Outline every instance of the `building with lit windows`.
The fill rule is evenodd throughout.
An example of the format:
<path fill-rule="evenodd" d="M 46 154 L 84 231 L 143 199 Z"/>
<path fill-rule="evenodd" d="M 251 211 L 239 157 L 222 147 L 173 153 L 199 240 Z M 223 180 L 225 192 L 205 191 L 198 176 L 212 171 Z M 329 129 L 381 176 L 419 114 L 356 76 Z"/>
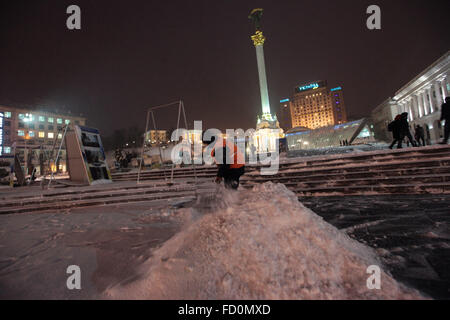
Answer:
<path fill-rule="evenodd" d="M 10 157 L 17 153 L 22 164 L 26 164 L 30 159 L 37 169 L 38 174 L 40 170 L 39 164 L 52 148 L 54 144 L 59 146 L 63 136 L 63 125 L 72 124 L 84 126 L 87 123 L 85 118 L 78 116 L 31 109 L 11 107 L 0 105 L 0 115 L 1 119 L 0 134 L 0 156 Z M 58 164 L 58 170 L 62 171 L 66 171 L 65 158 L 65 149 L 62 149 L 60 156 L 61 160 Z M 43 150 L 47 150 L 46 154 Z"/>
<path fill-rule="evenodd" d="M 443 137 L 443 124 L 440 120 L 441 112 L 441 107 L 446 97 L 450 97 L 450 50 L 404 86 L 397 91 L 393 97 L 386 100 L 379 105 L 372 111 L 371 115 L 375 128 L 375 135 L 378 140 L 388 141 L 392 140 L 392 134 L 387 131 L 387 126 L 397 115 L 407 111 L 410 125 L 413 133 L 416 125 L 421 125 L 424 129 L 426 142 L 430 144 L 438 142 Z"/>
<path fill-rule="evenodd" d="M 151 145 L 155 145 L 167 143 L 169 139 L 168 140 L 167 131 L 165 130 L 148 130 L 146 134 L 146 143 Z"/>
<path fill-rule="evenodd" d="M 305 127 L 311 129 L 315 129 L 332 125 L 342 124 L 347 122 L 347 116 L 342 87 L 336 87 L 328 90 L 327 81 L 317 81 L 297 86 L 293 96 L 289 102 L 292 128 L 299 127 Z"/>

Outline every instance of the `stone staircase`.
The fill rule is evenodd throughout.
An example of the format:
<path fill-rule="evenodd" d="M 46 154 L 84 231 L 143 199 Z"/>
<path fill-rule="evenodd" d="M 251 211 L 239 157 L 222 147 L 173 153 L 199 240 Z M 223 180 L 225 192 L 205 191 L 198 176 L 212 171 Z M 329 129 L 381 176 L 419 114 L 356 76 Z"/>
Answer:
<path fill-rule="evenodd" d="M 72 208 L 115 204 L 148 201 L 165 201 L 169 204 L 173 201 L 179 201 L 181 198 L 194 200 L 198 192 L 207 192 L 211 190 L 211 185 L 205 187 L 200 184 L 195 185 L 183 183 L 171 185 L 163 182 L 147 184 L 138 184 L 134 182 L 126 184 L 120 183 L 115 184 L 103 185 L 84 187 L 78 187 L 71 190 L 58 189 L 50 190 L 39 190 L 32 194 L 23 194 L 19 193 L 0 196 L 0 214 L 6 214 L 21 213 L 41 211 L 59 211 Z"/>
<path fill-rule="evenodd" d="M 249 188 L 256 184 L 267 182 L 283 183 L 300 197 L 340 195 L 403 194 L 435 194 L 450 193 L 450 146 L 434 146 L 428 147 L 378 151 L 348 154 L 337 154 L 325 156 L 286 159 L 281 163 L 277 175 L 261 176 L 259 166 L 247 166 L 245 175 L 241 179 L 242 187 Z M 195 175 L 192 167 L 174 169 L 174 184 L 170 183 L 170 170 L 154 170 L 141 172 L 141 184 L 136 184 L 137 172 L 113 173 L 114 184 L 83 187 L 56 188 L 49 190 L 41 190 L 38 186 L 20 193 L 15 190 L 5 193 L 0 193 L 0 214 L 6 214 L 45 211 L 59 211 L 71 208 L 148 201 L 179 201 L 196 198 L 199 193 L 212 193 L 216 190 L 213 181 L 217 169 L 213 166 L 196 167 Z"/>
<path fill-rule="evenodd" d="M 316 157 L 289 163 L 282 164 L 277 174 L 272 176 L 261 176 L 258 171 L 248 172 L 242 179 L 242 185 L 248 188 L 255 184 L 270 181 L 283 184 L 300 196 L 358 195 L 371 194 L 397 194 L 450 193 L 450 146 L 433 146 L 427 147 L 377 151 L 358 154 L 348 154 Z"/>

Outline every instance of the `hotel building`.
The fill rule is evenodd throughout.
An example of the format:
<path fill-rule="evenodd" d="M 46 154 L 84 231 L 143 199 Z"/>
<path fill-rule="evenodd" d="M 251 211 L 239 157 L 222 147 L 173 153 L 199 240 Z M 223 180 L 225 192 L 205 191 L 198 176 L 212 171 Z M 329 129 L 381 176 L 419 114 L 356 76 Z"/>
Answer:
<path fill-rule="evenodd" d="M 315 129 L 328 126 L 342 124 L 347 122 L 347 116 L 342 87 L 337 87 L 328 90 L 327 81 L 318 81 L 305 84 L 296 87 L 293 97 L 289 100 L 291 119 L 293 128 L 298 127 L 303 127 L 311 129 Z"/>

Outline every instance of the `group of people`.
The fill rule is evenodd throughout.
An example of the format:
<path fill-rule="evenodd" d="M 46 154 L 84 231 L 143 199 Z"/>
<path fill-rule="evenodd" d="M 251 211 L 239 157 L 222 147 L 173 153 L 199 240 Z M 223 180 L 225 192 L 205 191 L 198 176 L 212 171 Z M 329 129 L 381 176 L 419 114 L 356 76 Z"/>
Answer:
<path fill-rule="evenodd" d="M 393 140 L 389 148 L 392 149 L 397 142 L 397 148 L 402 148 L 402 144 L 406 137 L 407 139 L 407 143 L 411 143 L 412 146 L 417 146 L 416 142 L 413 138 L 410 131 L 410 127 L 408 121 L 408 113 L 404 112 L 403 114 L 397 115 L 393 121 L 388 125 L 388 131 L 392 132 Z"/>
<path fill-rule="evenodd" d="M 393 140 L 389 148 L 392 149 L 396 143 L 398 148 L 402 148 L 402 143 L 406 140 L 407 145 L 411 144 L 413 147 L 420 146 L 426 146 L 425 132 L 424 128 L 420 125 L 416 125 L 414 129 L 415 130 L 414 139 L 410 131 L 410 126 L 408 122 L 408 113 L 404 111 L 404 113 L 397 115 L 393 121 L 388 125 L 388 131 L 392 132 Z M 449 138 L 450 132 L 450 97 L 446 97 L 445 102 L 442 106 L 441 111 L 441 121 L 445 120 L 444 135 L 444 140 L 439 144 L 447 144 Z"/>
<path fill-rule="evenodd" d="M 130 163 L 132 158 L 133 158 L 133 154 L 127 151 L 125 152 L 120 148 L 116 148 L 115 153 L 115 163 L 116 169 L 127 168 L 129 163 Z"/>

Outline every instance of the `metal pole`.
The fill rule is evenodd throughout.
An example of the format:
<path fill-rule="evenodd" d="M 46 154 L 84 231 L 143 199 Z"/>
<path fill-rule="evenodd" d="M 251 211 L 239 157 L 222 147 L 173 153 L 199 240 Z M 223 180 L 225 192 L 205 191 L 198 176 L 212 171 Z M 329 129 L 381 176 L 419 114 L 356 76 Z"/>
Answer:
<path fill-rule="evenodd" d="M 194 175 L 194 182 L 195 188 L 197 185 L 197 180 L 196 169 L 195 162 L 192 156 Z M 185 123 L 186 130 L 188 130 L 188 127 L 187 120 L 185 112 L 184 104 L 181 100 L 181 105 L 183 110 L 183 114 Z M 195 140 L 195 131 L 194 133 L 194 140 Z M 196 143 L 195 142 L 195 141 L 192 142 Z M 189 137 L 189 132 L 188 135 Z M 195 189 L 197 189 L 196 187 Z"/>
<path fill-rule="evenodd" d="M 162 108 L 179 103 L 179 101 L 176 101 L 166 104 L 161 105 L 148 108 L 150 109 L 148 110 L 154 110 Z"/>
<path fill-rule="evenodd" d="M 178 114 L 177 125 L 177 129 L 176 129 L 178 132 L 180 119 L 181 111 L 182 101 L 180 99 L 179 104 Z M 174 167 L 174 163 L 172 162 L 171 178 L 170 182 L 173 183 Z"/>
<path fill-rule="evenodd" d="M 166 171 L 164 167 L 163 166 L 163 156 L 161 150 L 160 144 L 159 137 L 157 137 L 157 140 L 160 157 L 160 164 L 163 169 L 163 172 L 165 180 L 166 180 Z M 157 132 L 157 128 L 155 119 L 153 111 L 151 111 L 152 120 L 154 129 L 155 131 L 155 135 Z"/>
<path fill-rule="evenodd" d="M 141 157 L 138 171 L 137 184 L 139 184 L 140 180 L 140 176 L 143 159 L 145 143 L 146 141 L 146 136 L 148 129 L 149 114 L 150 110 L 147 111 L 146 123 L 146 127 L 144 133 L 143 143 L 141 151 Z"/>

